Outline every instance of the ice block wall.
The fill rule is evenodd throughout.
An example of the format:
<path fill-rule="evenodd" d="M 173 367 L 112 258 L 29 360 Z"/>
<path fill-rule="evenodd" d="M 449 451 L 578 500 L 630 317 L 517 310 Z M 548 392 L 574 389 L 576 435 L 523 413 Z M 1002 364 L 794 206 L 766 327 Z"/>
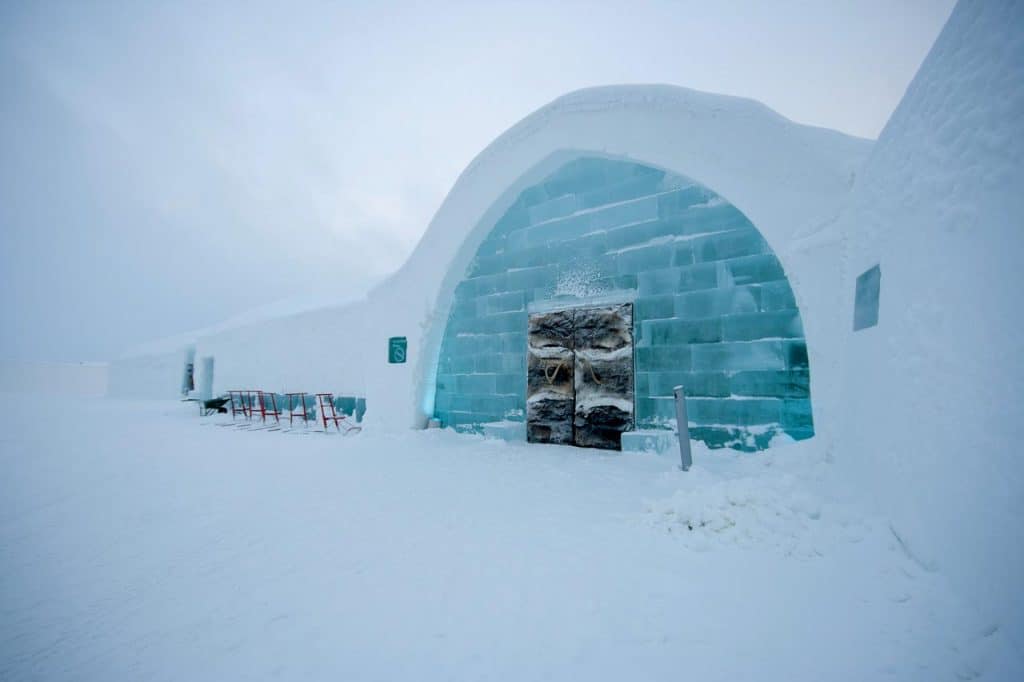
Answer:
<path fill-rule="evenodd" d="M 522 421 L 525 413 L 527 308 L 533 305 L 570 305 L 622 294 L 635 302 L 636 417 L 640 429 L 674 426 L 673 386 L 685 385 L 692 436 L 715 447 L 728 446 L 746 450 L 762 449 L 780 431 L 798 439 L 813 436 L 807 355 L 800 315 L 782 266 L 755 226 L 735 207 L 709 189 L 689 179 L 640 164 L 595 157 L 583 157 L 567 163 L 543 181 L 524 190 L 489 232 L 455 292 L 439 355 L 434 414 L 445 426 L 477 431 L 482 423 L 507 420 Z"/>

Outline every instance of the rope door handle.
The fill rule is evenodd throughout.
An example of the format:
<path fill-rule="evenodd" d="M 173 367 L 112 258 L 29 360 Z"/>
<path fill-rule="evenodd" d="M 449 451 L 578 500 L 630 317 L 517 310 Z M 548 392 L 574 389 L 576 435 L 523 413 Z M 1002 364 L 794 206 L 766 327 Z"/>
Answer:
<path fill-rule="evenodd" d="M 588 359 L 584 357 L 577 356 L 581 363 L 585 364 L 587 368 L 588 368 L 595 383 L 599 385 L 603 385 L 603 383 L 598 377 L 595 370 L 592 362 Z"/>
<path fill-rule="evenodd" d="M 549 384 L 549 385 L 553 385 L 558 376 L 559 372 L 565 365 L 564 359 L 557 362 L 559 363 L 553 365 L 549 363 L 545 365 L 544 370 L 545 377 Z M 554 370 L 552 374 L 550 371 L 553 366 Z"/>

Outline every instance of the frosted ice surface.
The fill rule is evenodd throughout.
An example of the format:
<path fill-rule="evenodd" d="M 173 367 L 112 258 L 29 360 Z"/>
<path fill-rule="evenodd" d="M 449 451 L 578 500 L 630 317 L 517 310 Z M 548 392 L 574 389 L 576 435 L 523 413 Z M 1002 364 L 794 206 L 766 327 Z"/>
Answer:
<path fill-rule="evenodd" d="M 878 322 L 880 291 L 880 266 L 877 265 L 857 277 L 856 288 L 853 331 L 855 331 L 875 326 Z"/>

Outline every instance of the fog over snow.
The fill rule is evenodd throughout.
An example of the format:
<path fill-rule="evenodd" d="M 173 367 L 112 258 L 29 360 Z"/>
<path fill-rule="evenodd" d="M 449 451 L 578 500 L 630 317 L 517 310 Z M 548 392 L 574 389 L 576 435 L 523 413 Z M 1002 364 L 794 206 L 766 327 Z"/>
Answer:
<path fill-rule="evenodd" d="M 568 90 L 607 83 L 666 82 L 757 99 L 795 120 L 867 137 L 878 135 L 949 13 L 952 1 L 892 3 L 877 1 L 837 3 L 627 3 L 391 3 L 379 6 L 322 3 L 4 3 L 0 13 L 0 301 L 5 314 L 0 354 L 14 360 L 99 360 L 147 340 L 209 325 L 269 302 L 355 296 L 403 262 L 458 174 L 481 148 L 519 119 Z"/>

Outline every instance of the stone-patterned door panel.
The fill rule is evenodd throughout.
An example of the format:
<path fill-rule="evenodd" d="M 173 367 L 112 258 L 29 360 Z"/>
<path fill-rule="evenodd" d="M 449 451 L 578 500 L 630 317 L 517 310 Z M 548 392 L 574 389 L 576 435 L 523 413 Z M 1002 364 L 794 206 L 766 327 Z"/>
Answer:
<path fill-rule="evenodd" d="M 634 378 L 632 316 L 632 304 L 576 309 L 574 319 L 575 390 L 574 439 L 577 446 L 619 450 L 621 446 L 621 433 L 632 429 L 634 421 Z"/>
<path fill-rule="evenodd" d="M 608 449 L 621 449 L 621 433 L 632 429 L 634 422 L 632 304 L 592 307 L 531 314 L 529 318 L 528 342 L 527 435 L 530 442 L 567 444 Z"/>
<path fill-rule="evenodd" d="M 573 314 L 571 310 L 529 315 L 527 378 L 527 438 L 529 442 L 563 444 L 573 444 L 574 383 L 573 340 Z"/>

